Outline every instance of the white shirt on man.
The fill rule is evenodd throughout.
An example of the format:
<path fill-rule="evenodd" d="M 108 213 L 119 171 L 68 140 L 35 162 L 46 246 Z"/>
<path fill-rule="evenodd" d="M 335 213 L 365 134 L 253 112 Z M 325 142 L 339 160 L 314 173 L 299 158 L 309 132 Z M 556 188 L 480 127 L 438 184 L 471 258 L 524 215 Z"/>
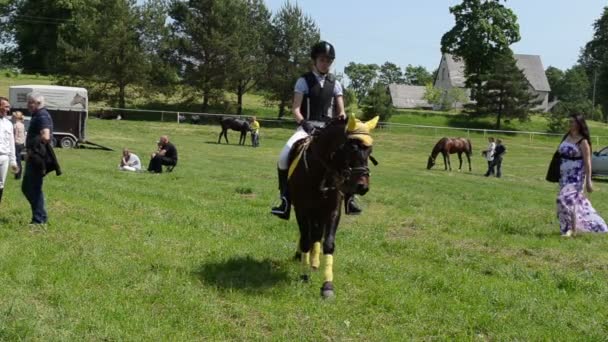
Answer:
<path fill-rule="evenodd" d="M 10 165 L 16 165 L 15 145 L 13 125 L 10 120 L 5 117 L 0 118 L 0 156 L 8 156 Z"/>

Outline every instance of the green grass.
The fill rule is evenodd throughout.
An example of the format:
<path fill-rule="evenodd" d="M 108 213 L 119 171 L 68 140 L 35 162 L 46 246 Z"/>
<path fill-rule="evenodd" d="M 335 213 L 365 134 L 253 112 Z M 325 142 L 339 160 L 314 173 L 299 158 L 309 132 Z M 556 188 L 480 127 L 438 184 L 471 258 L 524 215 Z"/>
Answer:
<path fill-rule="evenodd" d="M 115 170 L 120 154 L 93 150 L 57 151 L 65 173 L 61 177 L 47 176 L 45 186 L 51 223 L 46 232 L 28 228 L 29 210 L 16 182 L 9 178 L 0 215 L 0 340 L 355 340 L 398 341 L 410 339 L 549 340 L 603 340 L 608 333 L 608 313 L 605 309 L 608 293 L 608 237 L 599 235 L 562 239 L 555 215 L 556 185 L 544 182 L 544 174 L 557 141 L 540 139 L 530 144 L 527 137 L 505 137 L 509 152 L 504 162 L 504 179 L 482 178 L 485 163 L 478 154 L 485 142 L 482 135 L 472 135 L 475 152 L 473 172 L 425 171 L 426 158 L 438 136 L 426 131 L 390 129 L 376 132 L 375 155 L 381 164 L 373 169 L 371 192 L 361 199 L 366 212 L 360 217 L 344 217 L 338 233 L 335 266 L 336 299 L 327 302 L 320 299 L 321 274 L 314 274 L 311 284 L 298 282 L 298 265 L 291 261 L 297 236 L 297 224 L 272 218 L 267 211 L 276 198 L 275 166 L 277 154 L 291 131 L 282 129 L 263 129 L 260 149 L 215 144 L 218 127 L 138 122 L 90 120 L 90 140 L 119 149 L 127 145 L 145 160 L 159 134 L 168 133 L 179 148 L 181 162 L 172 174 L 155 175 L 121 173 Z M 599 182 L 591 199 L 599 213 L 608 214 L 608 186 Z"/>

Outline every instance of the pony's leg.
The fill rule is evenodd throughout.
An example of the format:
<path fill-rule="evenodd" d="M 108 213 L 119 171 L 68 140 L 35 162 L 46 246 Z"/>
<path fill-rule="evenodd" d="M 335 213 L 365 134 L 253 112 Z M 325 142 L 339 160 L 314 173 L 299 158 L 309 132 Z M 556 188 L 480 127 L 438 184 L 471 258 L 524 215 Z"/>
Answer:
<path fill-rule="evenodd" d="M 221 144 L 221 139 L 224 132 L 223 128 L 219 135 L 218 142 L 218 144 Z"/>
<path fill-rule="evenodd" d="M 320 241 L 315 241 L 317 242 L 314 242 L 312 247 L 311 262 L 311 266 L 313 270 L 317 270 L 319 268 L 320 264 L 321 243 Z"/>
<path fill-rule="evenodd" d="M 471 161 L 470 154 L 467 153 L 466 155 L 469 168 L 469 172 L 472 172 Z"/>
<path fill-rule="evenodd" d="M 448 154 L 446 154 L 447 158 L 448 167 L 449 171 L 452 171 L 451 164 L 450 155 Z"/>
<path fill-rule="evenodd" d="M 228 130 L 227 129 L 224 133 L 225 140 L 227 144 L 229 144 L 228 137 L 227 139 L 227 134 Z"/>
<path fill-rule="evenodd" d="M 442 153 L 444 162 L 444 167 L 447 172 L 448 169 L 448 158 L 447 158 L 445 153 Z"/>
<path fill-rule="evenodd" d="M 301 266 L 301 275 L 300 277 L 302 281 L 307 282 L 310 278 L 309 274 L 310 272 L 310 253 L 312 246 L 310 231 L 311 223 L 309 218 L 296 211 L 296 219 L 297 219 L 300 232 L 300 242 L 301 260 L 300 258 Z"/>
<path fill-rule="evenodd" d="M 325 237 L 323 242 L 324 264 L 324 280 L 323 285 L 321 288 L 321 296 L 324 298 L 329 298 L 334 296 L 334 288 L 333 284 L 334 276 L 333 272 L 335 244 L 335 238 L 337 229 L 340 219 L 340 211 L 327 221 L 329 222 L 325 230 Z"/>
<path fill-rule="evenodd" d="M 458 153 L 459 163 L 459 171 L 461 171 L 462 167 L 463 160 L 462 159 L 462 153 Z"/>

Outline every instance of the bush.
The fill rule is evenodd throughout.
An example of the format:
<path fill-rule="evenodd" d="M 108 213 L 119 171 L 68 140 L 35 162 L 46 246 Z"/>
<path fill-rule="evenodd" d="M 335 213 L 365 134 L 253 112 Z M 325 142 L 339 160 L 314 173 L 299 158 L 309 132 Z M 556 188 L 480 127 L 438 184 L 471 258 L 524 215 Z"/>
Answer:
<path fill-rule="evenodd" d="M 562 132 L 568 129 L 568 124 L 569 116 L 573 114 L 583 114 L 587 119 L 598 120 L 602 118 L 602 113 L 599 106 L 594 107 L 590 100 L 583 100 L 585 101 L 573 102 L 560 102 L 553 108 L 551 112 L 547 114 L 548 128 L 550 132 Z"/>
<path fill-rule="evenodd" d="M 362 110 L 363 112 L 363 120 L 368 120 L 373 118 L 376 116 L 380 116 L 380 121 L 387 122 L 394 112 L 390 95 L 386 86 L 381 84 L 376 84 L 369 92 L 363 102 Z"/>

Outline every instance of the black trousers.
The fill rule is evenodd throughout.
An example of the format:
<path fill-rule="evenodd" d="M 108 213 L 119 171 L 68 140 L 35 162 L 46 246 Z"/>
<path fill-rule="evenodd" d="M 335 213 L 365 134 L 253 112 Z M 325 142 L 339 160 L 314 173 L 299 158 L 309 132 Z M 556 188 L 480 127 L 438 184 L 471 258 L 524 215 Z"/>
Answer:
<path fill-rule="evenodd" d="M 23 171 L 22 167 L 22 163 L 21 152 L 24 150 L 25 146 L 24 144 L 16 144 L 15 147 L 16 160 L 19 168 L 18 172 L 15 175 L 15 179 L 21 179 Z"/>
<path fill-rule="evenodd" d="M 490 161 L 487 161 L 488 165 L 488 169 L 485 175 L 487 177 L 491 175 L 494 175 L 494 160 Z"/>
<path fill-rule="evenodd" d="M 158 155 L 151 159 L 148 167 L 148 171 L 151 172 L 158 173 L 162 173 L 163 171 L 162 167 L 163 165 L 172 166 L 176 165 L 176 160 L 163 156 L 158 156 Z"/>
<path fill-rule="evenodd" d="M 495 164 L 493 165 L 496 169 L 496 177 L 500 178 L 502 174 L 501 171 L 502 163 L 503 159 L 500 157 L 495 157 L 493 163 Z"/>

